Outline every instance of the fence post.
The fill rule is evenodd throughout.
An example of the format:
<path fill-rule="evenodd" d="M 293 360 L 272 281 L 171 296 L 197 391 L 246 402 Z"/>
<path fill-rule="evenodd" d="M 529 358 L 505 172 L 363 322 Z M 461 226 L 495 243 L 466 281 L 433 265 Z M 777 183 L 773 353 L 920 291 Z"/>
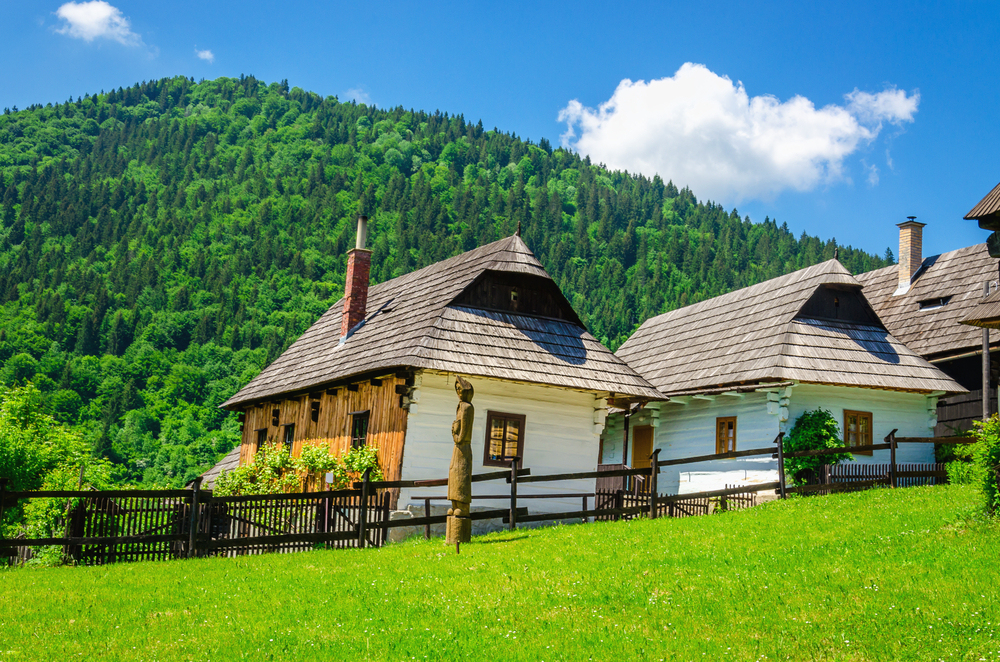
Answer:
<path fill-rule="evenodd" d="M 511 461 L 510 492 L 510 509 L 509 526 L 510 530 L 514 530 L 516 526 L 517 494 L 517 472 L 518 458 L 514 457 Z"/>
<path fill-rule="evenodd" d="M 582 503 L 584 514 L 588 509 L 588 497 L 583 495 L 582 499 Z M 583 519 L 583 523 L 589 523 L 589 518 L 585 516 L 581 519 Z M 596 494 L 595 496 L 595 504 L 596 502 Z"/>
<path fill-rule="evenodd" d="M 430 518 L 431 514 L 430 499 L 425 497 L 424 502 L 424 510 L 426 518 Z M 431 526 L 430 522 L 425 524 L 424 536 L 426 540 L 430 540 L 431 536 Z"/>
<path fill-rule="evenodd" d="M 330 500 L 331 498 L 329 494 L 330 486 L 331 485 L 327 484 L 327 490 L 323 497 L 322 532 L 325 533 L 329 533 L 330 515 Z M 327 549 L 330 549 L 331 543 L 330 539 L 326 539 L 323 546 Z"/>
<path fill-rule="evenodd" d="M 898 429 L 893 429 L 885 439 L 890 445 L 890 462 L 889 473 L 890 485 L 893 489 L 897 487 L 897 479 L 896 475 L 897 471 L 896 464 L 896 443 L 895 434 Z"/>
<path fill-rule="evenodd" d="M 783 452 L 783 432 L 779 432 L 774 443 L 777 443 L 777 452 L 779 479 L 779 493 L 781 499 L 786 499 L 786 483 L 784 463 Z"/>
<path fill-rule="evenodd" d="M 358 544 L 359 548 L 366 548 L 367 524 L 367 517 L 368 503 L 370 491 L 370 479 L 371 467 L 367 467 L 362 477 L 362 491 L 360 503 L 358 522 Z"/>
<path fill-rule="evenodd" d="M 197 554 L 197 536 L 200 523 L 199 501 L 200 493 L 200 487 L 203 479 L 199 476 L 193 480 L 191 503 L 191 511 L 189 537 L 188 558 L 194 558 Z"/>
<path fill-rule="evenodd" d="M 650 510 L 649 515 L 650 519 L 657 519 L 658 473 L 659 473 L 658 458 L 661 449 L 656 448 L 650 458 L 651 462 L 650 491 Z"/>

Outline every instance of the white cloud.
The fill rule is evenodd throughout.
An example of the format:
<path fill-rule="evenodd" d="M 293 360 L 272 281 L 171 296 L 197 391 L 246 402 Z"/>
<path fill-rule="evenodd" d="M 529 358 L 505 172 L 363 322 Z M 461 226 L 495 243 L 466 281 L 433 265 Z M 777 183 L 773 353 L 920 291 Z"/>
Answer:
<path fill-rule="evenodd" d="M 871 165 L 866 165 L 867 171 L 867 177 L 866 179 L 870 187 L 875 187 L 879 182 L 879 169 L 873 164 Z"/>
<path fill-rule="evenodd" d="M 787 189 L 809 191 L 821 183 L 846 179 L 844 159 L 877 137 L 884 121 L 898 125 L 914 120 L 920 94 L 891 89 L 875 94 L 855 90 L 845 96 L 845 106 L 831 105 L 818 109 L 806 97 L 796 96 L 783 102 L 770 95 L 749 97 L 742 84 L 716 74 L 704 66 L 686 62 L 673 76 L 648 82 L 623 79 L 610 99 L 594 110 L 573 99 L 558 115 L 567 125 L 562 144 L 614 168 L 672 179 L 677 186 L 690 186 L 697 196 L 718 200 L 768 199 Z"/>
<path fill-rule="evenodd" d="M 210 50 L 206 49 L 204 50 L 200 50 L 195 47 L 195 53 L 198 58 L 206 61 L 210 63 L 214 63 L 215 58 L 214 53 Z"/>
<path fill-rule="evenodd" d="M 881 128 L 881 122 L 887 120 L 894 124 L 899 125 L 903 122 L 912 122 L 919 103 L 919 93 L 915 93 L 911 96 L 907 96 L 903 90 L 891 89 L 875 94 L 860 91 L 856 89 L 844 97 L 848 101 L 847 109 L 861 121 Z"/>
<path fill-rule="evenodd" d="M 370 95 L 360 85 L 359 87 L 350 89 L 345 92 L 345 96 L 349 99 L 361 104 L 371 105 Z"/>
<path fill-rule="evenodd" d="M 129 19 L 117 8 L 102 0 L 91 0 L 86 2 L 68 2 L 59 7 L 55 14 L 65 22 L 56 32 L 89 42 L 102 38 L 113 40 L 127 46 L 135 46 L 143 44 L 141 37 L 132 31 Z"/>

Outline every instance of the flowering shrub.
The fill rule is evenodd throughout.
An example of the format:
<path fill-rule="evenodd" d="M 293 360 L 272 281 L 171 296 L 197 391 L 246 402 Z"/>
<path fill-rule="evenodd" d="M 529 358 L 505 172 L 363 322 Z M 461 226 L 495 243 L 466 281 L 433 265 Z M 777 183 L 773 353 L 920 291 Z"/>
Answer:
<path fill-rule="evenodd" d="M 359 479 L 366 469 L 371 468 L 370 479 L 376 481 L 383 480 L 384 476 L 378 465 L 376 448 L 367 446 L 350 449 L 339 455 L 333 454 L 325 442 L 304 445 L 299 457 L 291 457 L 283 445 L 271 445 L 263 447 L 255 456 L 251 463 L 221 474 L 215 481 L 214 494 L 218 496 L 283 493 L 317 486 L 328 472 L 333 474 L 332 489 L 345 489 L 355 480 Z"/>

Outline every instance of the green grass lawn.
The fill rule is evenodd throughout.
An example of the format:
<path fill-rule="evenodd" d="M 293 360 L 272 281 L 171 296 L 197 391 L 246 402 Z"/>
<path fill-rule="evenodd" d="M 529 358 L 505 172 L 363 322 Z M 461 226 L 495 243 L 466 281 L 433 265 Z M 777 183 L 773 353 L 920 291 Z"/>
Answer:
<path fill-rule="evenodd" d="M 747 511 L 698 518 L 564 526 L 486 536 L 464 546 L 459 557 L 440 540 L 408 542 L 386 548 L 88 567 L 0 571 L 0 659 L 283 660 L 377 659 L 392 660 L 759 660 L 1000 660 L 1000 526 L 976 517 L 976 494 L 964 487 L 931 487 L 867 492 L 770 503 Z"/>

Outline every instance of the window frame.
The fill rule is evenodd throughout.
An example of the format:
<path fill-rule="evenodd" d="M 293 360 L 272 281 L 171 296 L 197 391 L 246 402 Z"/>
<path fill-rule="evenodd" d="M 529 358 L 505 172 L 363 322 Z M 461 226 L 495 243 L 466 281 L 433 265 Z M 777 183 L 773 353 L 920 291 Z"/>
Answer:
<path fill-rule="evenodd" d="M 282 437 L 282 446 L 287 448 L 289 455 L 293 454 L 293 449 L 295 438 L 295 423 L 288 423 L 281 425 L 284 429 Z"/>
<path fill-rule="evenodd" d="M 349 412 L 349 430 L 350 448 L 366 448 L 370 430 L 370 410 L 363 410 L 359 411 Z M 360 437 L 356 435 L 355 426 L 356 423 L 363 419 L 357 419 L 363 415 L 364 424 L 364 434 Z M 360 439 L 360 443 L 356 442 Z"/>
<path fill-rule="evenodd" d="M 484 455 L 483 466 L 510 467 L 510 458 L 497 460 L 492 458 L 490 454 L 490 435 L 494 419 L 499 418 L 518 421 L 520 428 L 520 432 L 517 443 L 517 448 L 518 468 L 522 468 L 524 457 L 524 439 L 526 423 L 526 415 L 488 410 L 487 414 L 484 438 Z"/>
<path fill-rule="evenodd" d="M 845 409 L 843 420 L 843 440 L 844 446 L 849 448 L 853 447 L 871 445 L 874 443 L 873 420 L 873 413 L 856 410 L 849 410 Z M 849 417 L 853 415 L 858 417 L 858 426 L 860 427 L 861 420 L 866 418 L 868 422 L 867 437 L 867 441 L 860 438 L 861 430 L 859 430 L 855 433 L 859 435 L 858 442 L 853 444 L 850 442 Z M 872 456 L 874 451 L 849 451 L 853 454 Z"/>
<path fill-rule="evenodd" d="M 259 428 L 254 430 L 256 433 L 255 452 L 259 452 L 267 443 L 267 436 L 268 428 Z"/>
<path fill-rule="evenodd" d="M 716 437 L 716 441 L 715 448 L 716 454 L 721 454 L 731 452 L 735 452 L 737 448 L 738 437 L 737 416 L 724 416 L 722 417 L 716 417 L 715 431 Z M 720 423 L 732 421 L 732 435 L 733 447 L 730 451 L 728 448 L 728 439 L 725 439 L 726 445 L 726 449 L 720 450 L 720 443 L 724 439 L 720 439 L 719 430 Z"/>

